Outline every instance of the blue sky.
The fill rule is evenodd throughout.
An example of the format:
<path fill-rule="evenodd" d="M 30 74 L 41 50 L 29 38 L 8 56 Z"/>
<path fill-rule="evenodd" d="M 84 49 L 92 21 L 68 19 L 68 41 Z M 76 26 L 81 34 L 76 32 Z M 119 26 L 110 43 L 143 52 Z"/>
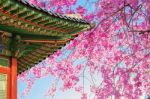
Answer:
<path fill-rule="evenodd" d="M 22 96 L 21 98 L 21 93 L 22 93 L 26 86 L 23 82 L 19 80 L 18 83 L 18 92 L 19 96 L 18 94 L 18 99 L 80 99 L 80 94 L 79 94 L 72 90 L 70 90 L 63 92 L 59 90 L 57 91 L 55 96 L 54 97 L 54 98 L 49 97 L 51 96 L 47 97 L 45 95 L 46 92 L 50 86 L 52 82 L 52 77 L 48 76 L 50 77 L 47 77 L 40 79 L 37 81 L 36 82 L 31 90 L 31 91 L 29 95 L 23 98 Z M 60 81 L 59 85 L 61 83 Z"/>
<path fill-rule="evenodd" d="M 50 86 L 52 82 L 52 80 L 53 80 L 55 79 L 51 76 L 47 76 L 49 77 L 45 77 L 37 80 L 33 86 L 29 95 L 23 98 L 24 97 L 21 97 L 22 92 L 26 89 L 26 84 L 24 83 L 20 80 L 18 80 L 18 99 L 80 99 L 81 96 L 73 90 L 70 90 L 63 92 L 59 90 L 57 91 L 55 96 L 54 98 L 48 97 L 45 96 L 45 94 Z M 92 2 L 98 1 L 96 0 L 89 0 L 88 4 L 85 7 L 84 4 L 85 6 L 85 1 L 88 1 L 86 0 L 78 0 L 77 4 L 71 8 L 73 9 L 77 9 L 75 8 L 79 5 L 83 5 L 87 10 L 88 8 L 88 12 L 93 12 L 95 8 L 94 9 L 94 5 L 92 5 Z M 63 53 L 61 57 L 58 57 L 58 61 L 61 61 L 62 58 L 66 58 L 71 52 L 72 51 L 65 51 L 65 53 Z M 86 92 L 89 92 L 90 87 L 89 89 L 90 82 L 86 80 L 85 81 L 85 88 Z M 79 64 L 78 63 L 86 61 L 83 57 L 79 62 L 79 60 L 75 61 L 75 64 Z M 94 99 L 94 95 L 92 94 L 91 93 L 88 97 L 88 99 Z M 62 85 L 62 84 L 61 80 L 58 84 L 58 87 Z M 99 81 L 95 81 L 96 83 L 100 83 L 100 79 Z M 101 80 L 101 77 L 96 76 L 96 78 L 100 78 Z M 88 72 L 86 72 L 86 75 L 88 75 Z M 80 83 L 82 83 L 82 78 L 81 81 Z M 62 49 L 65 50 L 65 49 L 66 48 Z M 143 99 L 145 98 L 140 98 Z"/>
<path fill-rule="evenodd" d="M 45 77 L 37 80 L 33 86 L 31 90 L 30 94 L 24 97 L 21 96 L 22 92 L 26 89 L 27 85 L 25 83 L 20 80 L 18 80 L 18 99 L 80 99 L 80 97 L 81 97 L 79 93 L 75 92 L 73 89 L 63 92 L 59 90 L 56 93 L 54 97 L 55 98 L 49 97 L 51 96 L 47 97 L 45 95 L 49 87 L 51 86 L 52 82 L 55 79 L 51 76 L 47 76 L 49 77 Z M 61 59 L 65 58 L 69 57 L 68 56 L 71 52 L 70 50 L 66 50 L 64 46 L 64 48 L 62 48 L 63 53 L 61 54 L 63 55 L 59 55 L 61 56 L 56 59 L 59 61 L 61 61 Z M 76 64 L 81 64 L 82 62 L 82 64 L 86 62 L 86 60 L 83 56 L 81 59 L 77 60 L 74 62 L 74 66 L 78 65 Z M 90 82 L 85 79 L 85 88 L 86 92 L 90 92 L 89 88 L 90 86 Z M 62 83 L 60 80 L 57 85 L 57 89 L 58 88 L 62 87 Z M 88 99 L 93 99 L 93 95 L 91 94 L 89 96 L 90 98 Z M 81 82 L 78 83 L 81 84 L 82 86 L 82 77 L 80 78 Z M 87 75 L 88 73 L 89 72 L 84 73 Z M 28 75 L 31 76 L 33 75 Z"/>
<path fill-rule="evenodd" d="M 18 80 L 18 99 L 80 99 L 81 96 L 73 90 L 70 90 L 63 92 L 59 90 L 57 91 L 55 96 L 54 98 L 48 97 L 45 96 L 45 94 L 50 86 L 52 82 L 52 80 L 53 80 L 55 79 L 51 76 L 43 78 L 42 78 L 36 81 L 29 95 L 25 97 L 21 97 L 21 95 L 23 91 L 24 90 L 25 90 L 27 86 L 26 86 L 25 82 L 24 84 L 21 80 Z M 84 7 L 90 12 L 94 11 L 94 5 L 89 7 L 89 6 L 91 3 L 92 2 L 97 0 L 89 0 L 88 4 Z M 58 57 L 57 60 L 60 61 L 61 61 L 62 58 L 65 58 L 72 52 L 68 50 L 69 51 L 65 51 L 65 49 L 66 48 L 61 49 L 64 50 L 64 52 L 61 57 Z M 78 5 L 84 5 L 86 0 L 78 0 L 77 4 L 76 5 L 72 7 L 72 9 L 76 9 L 77 6 L 78 8 Z M 79 62 L 78 60 L 74 62 L 76 63 L 74 64 L 79 64 L 81 62 L 86 60 L 83 57 Z M 85 87 L 86 85 L 86 89 L 89 93 L 89 84 L 90 86 L 89 82 L 86 82 Z M 62 82 L 59 82 L 58 87 L 62 85 Z M 88 96 L 91 97 L 88 99 L 93 99 L 93 96 L 92 95 Z"/>

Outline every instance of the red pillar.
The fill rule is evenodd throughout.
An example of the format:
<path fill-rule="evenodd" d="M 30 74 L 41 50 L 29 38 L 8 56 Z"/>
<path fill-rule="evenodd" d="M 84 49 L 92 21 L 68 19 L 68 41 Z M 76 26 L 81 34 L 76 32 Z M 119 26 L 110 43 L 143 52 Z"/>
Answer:
<path fill-rule="evenodd" d="M 17 60 L 14 58 L 12 58 L 11 67 L 11 83 L 10 81 L 11 85 L 11 99 L 17 99 Z"/>

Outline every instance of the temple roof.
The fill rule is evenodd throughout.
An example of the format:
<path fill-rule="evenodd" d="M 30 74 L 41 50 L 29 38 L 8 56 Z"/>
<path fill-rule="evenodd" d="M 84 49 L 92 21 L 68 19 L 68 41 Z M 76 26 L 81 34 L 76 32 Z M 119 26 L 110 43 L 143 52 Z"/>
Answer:
<path fill-rule="evenodd" d="M 0 0 L 0 35 L 1 39 L 0 44 L 0 54 L 3 54 L 9 56 L 16 57 L 18 60 L 18 74 L 19 74 L 28 69 L 29 69 L 36 64 L 55 52 L 56 51 L 62 47 L 68 42 L 78 36 L 79 32 L 89 30 L 94 26 L 88 22 L 87 21 L 82 19 L 65 16 L 63 16 L 59 14 L 53 13 L 42 8 L 36 7 L 33 5 L 26 2 L 25 1 L 21 2 L 14 0 Z"/>

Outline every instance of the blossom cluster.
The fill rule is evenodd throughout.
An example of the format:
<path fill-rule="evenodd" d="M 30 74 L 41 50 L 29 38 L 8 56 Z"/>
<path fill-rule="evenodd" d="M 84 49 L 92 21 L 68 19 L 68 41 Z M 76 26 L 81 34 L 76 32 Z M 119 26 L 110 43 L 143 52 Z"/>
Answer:
<path fill-rule="evenodd" d="M 96 27 L 90 31 L 81 33 L 78 37 L 71 41 L 64 49 L 60 50 L 53 55 L 48 58 L 42 63 L 37 66 L 32 68 L 28 73 L 24 73 L 18 76 L 18 80 L 19 79 L 25 80 L 29 86 L 28 90 L 35 80 L 48 75 L 52 75 L 56 78 L 56 82 L 60 80 L 63 82 L 62 90 L 65 91 L 74 88 L 77 92 L 81 93 L 81 99 L 88 99 L 88 94 L 84 90 L 84 83 L 79 85 L 77 84 L 82 80 L 86 79 L 85 70 L 91 75 L 91 79 L 89 78 L 93 83 L 91 83 L 90 91 L 95 95 L 95 99 L 108 99 L 114 97 L 117 99 L 139 99 L 144 93 L 150 96 L 150 38 L 149 34 L 150 30 L 150 2 L 147 0 L 96 0 L 93 4 L 95 7 L 94 12 L 89 12 L 84 6 L 80 5 L 75 9 L 70 8 L 78 2 L 78 0 L 48 0 L 44 2 L 49 2 L 48 9 L 52 10 L 56 6 L 57 8 L 55 12 L 59 13 L 63 13 L 67 14 L 76 12 L 80 14 L 85 18 L 90 21 L 95 21 Z M 52 97 L 56 91 L 56 85 L 52 85 L 48 92 Z M 45 7 L 40 1 L 38 4 L 38 0 L 30 0 L 29 2 L 41 7 Z M 61 62 L 56 59 L 63 55 L 63 54 L 69 50 L 70 51 L 69 55 L 65 58 L 61 58 Z M 26 76 L 31 73 L 34 75 L 34 79 L 31 80 Z M 102 82 L 95 85 L 95 81 L 93 79 Z M 78 61 L 84 61 L 77 64 L 75 64 L 76 59 Z M 86 4 L 92 0 L 84 0 Z M 62 8 L 67 7 L 66 13 Z M 43 66 L 43 63 L 46 63 L 46 66 Z M 25 91 L 28 92 L 29 90 Z M 82 60 L 85 59 L 85 61 Z"/>

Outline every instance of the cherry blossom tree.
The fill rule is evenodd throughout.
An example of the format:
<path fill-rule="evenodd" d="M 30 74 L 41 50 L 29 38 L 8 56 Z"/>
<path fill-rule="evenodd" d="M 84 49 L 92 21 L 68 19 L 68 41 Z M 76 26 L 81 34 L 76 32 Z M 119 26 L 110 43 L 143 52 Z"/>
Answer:
<path fill-rule="evenodd" d="M 81 94 L 81 99 L 88 99 L 88 94 L 85 90 L 85 80 L 90 82 L 90 91 L 95 95 L 94 99 L 132 99 L 138 99 L 145 93 L 150 96 L 150 38 L 149 34 L 150 30 L 150 0 L 94 0 L 92 4 L 94 7 L 94 11 L 91 12 L 86 9 L 87 4 L 93 0 L 85 0 L 85 4 L 79 6 L 72 10 L 72 6 L 76 5 L 77 0 L 43 0 L 42 2 L 37 0 L 29 0 L 28 2 L 40 7 L 42 7 L 57 13 L 64 14 L 78 13 L 84 18 L 91 22 L 95 22 L 96 24 L 95 28 L 87 32 L 82 33 L 68 44 L 63 49 L 59 50 L 51 56 L 30 70 L 25 72 L 18 76 L 18 79 L 20 79 L 27 83 L 28 85 L 27 89 L 23 92 L 23 96 L 29 93 L 32 86 L 36 80 L 46 76 L 51 75 L 56 78 L 50 87 L 46 94 L 47 95 L 54 96 L 57 89 L 57 82 L 61 81 L 63 82 L 62 91 L 73 89 Z M 65 54 L 63 53 L 70 53 L 64 58 L 59 58 Z M 35 77 L 27 77 L 32 73 Z M 79 84 L 80 80 L 84 83 Z M 80 61 L 77 65 L 76 61 Z M 63 8 L 67 8 L 64 10 Z M 88 74 L 89 76 L 85 75 Z"/>

